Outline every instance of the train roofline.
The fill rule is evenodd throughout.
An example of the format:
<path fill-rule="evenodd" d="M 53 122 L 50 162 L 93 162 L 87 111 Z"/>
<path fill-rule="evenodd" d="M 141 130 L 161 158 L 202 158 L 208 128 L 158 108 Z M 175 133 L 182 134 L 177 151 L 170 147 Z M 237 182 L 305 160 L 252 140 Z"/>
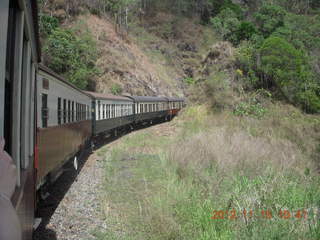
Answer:
<path fill-rule="evenodd" d="M 60 75 L 54 72 L 54 71 L 47 67 L 42 64 L 38 64 L 38 69 L 54 77 L 60 81 L 71 87 L 85 95 L 91 98 L 93 97 L 85 91 L 83 90 L 82 90 L 71 83 L 69 82 Z"/>
<path fill-rule="evenodd" d="M 118 96 L 110 94 L 100 93 L 87 91 L 83 91 L 86 93 L 92 97 L 92 98 L 97 99 L 114 100 L 118 100 L 132 102 L 134 101 L 130 98 L 126 96 Z"/>
<path fill-rule="evenodd" d="M 136 102 L 168 102 L 167 98 L 166 97 L 162 97 L 146 96 L 126 96 L 129 98 L 133 99 L 135 103 Z"/>

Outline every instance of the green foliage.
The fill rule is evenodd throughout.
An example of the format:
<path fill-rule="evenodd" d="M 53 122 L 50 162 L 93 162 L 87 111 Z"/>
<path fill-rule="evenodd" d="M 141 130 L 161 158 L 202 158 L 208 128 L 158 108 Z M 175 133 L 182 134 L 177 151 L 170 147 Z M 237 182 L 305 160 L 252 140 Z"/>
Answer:
<path fill-rule="evenodd" d="M 115 95 L 120 95 L 123 91 L 122 87 L 118 84 L 116 83 L 112 85 L 111 88 L 111 93 Z"/>
<path fill-rule="evenodd" d="M 304 109 L 310 112 L 320 112 L 320 107 L 319 89 L 316 84 L 305 54 L 301 51 L 297 50 L 294 46 L 282 38 L 276 37 L 269 37 L 263 44 L 260 50 L 261 58 L 261 70 L 264 74 L 267 81 L 271 81 L 271 85 L 275 84 L 277 88 L 290 102 L 302 105 Z"/>
<path fill-rule="evenodd" d="M 237 16 L 231 9 L 227 8 L 228 9 L 223 9 L 217 16 L 211 19 L 211 22 L 214 28 L 224 39 L 229 41 L 233 43 L 234 45 L 238 45 L 241 41 L 251 39 L 254 35 L 258 33 L 256 28 L 254 24 L 250 22 L 246 21 L 241 21 Z"/>
<path fill-rule="evenodd" d="M 278 28 L 283 26 L 284 24 L 284 19 L 286 15 L 286 11 L 284 9 L 277 5 L 271 4 L 266 4 L 261 7 L 261 9 L 255 15 L 255 20 L 257 24 L 258 28 L 265 38 L 266 37 L 267 37 Z"/>
<path fill-rule="evenodd" d="M 191 85 L 195 84 L 196 83 L 195 79 L 191 77 L 186 77 L 188 78 L 184 78 L 183 80 L 186 84 Z"/>
<path fill-rule="evenodd" d="M 95 63 L 97 56 L 96 43 L 92 38 L 88 30 L 84 30 L 77 34 L 75 29 L 71 29 L 55 28 L 48 37 L 44 50 L 48 62 L 48 66 L 58 73 L 66 77 L 66 79 L 81 89 L 85 89 L 88 84 L 88 80 L 98 71 L 95 67 Z"/>
<path fill-rule="evenodd" d="M 252 99 L 249 100 L 251 101 L 244 102 L 240 102 L 235 108 L 233 112 L 234 115 L 239 116 L 250 116 L 260 118 L 264 116 L 267 111 L 266 108 L 263 107 L 261 103 L 260 103 L 254 98 Z"/>
<path fill-rule="evenodd" d="M 222 11 L 226 9 L 230 9 L 238 18 L 242 18 L 244 13 L 243 12 L 242 8 L 237 4 L 235 4 L 230 0 L 210 0 L 209 2 L 211 3 L 212 9 L 212 16 L 214 17 L 220 13 Z"/>
<path fill-rule="evenodd" d="M 57 18 L 55 17 L 44 14 L 40 14 L 39 16 L 39 20 L 40 32 L 44 35 L 50 35 L 53 31 L 54 30 L 59 26 L 59 22 Z"/>
<path fill-rule="evenodd" d="M 234 34 L 235 34 L 235 36 L 234 43 L 235 41 L 238 45 L 241 41 L 245 40 L 249 40 L 251 39 L 253 35 L 257 34 L 257 30 L 253 23 L 245 21 L 243 21 L 238 27 Z"/>

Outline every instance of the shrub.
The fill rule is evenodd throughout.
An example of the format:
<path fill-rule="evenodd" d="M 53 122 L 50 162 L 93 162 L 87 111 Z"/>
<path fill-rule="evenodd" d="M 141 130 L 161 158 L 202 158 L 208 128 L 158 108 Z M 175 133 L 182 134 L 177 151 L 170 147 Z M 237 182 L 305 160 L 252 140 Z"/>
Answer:
<path fill-rule="evenodd" d="M 214 17 L 218 15 L 222 11 L 228 9 L 232 11 L 238 18 L 242 18 L 244 14 L 242 9 L 241 8 L 238 4 L 234 4 L 231 0 L 211 0 L 212 8 L 212 16 Z"/>
<path fill-rule="evenodd" d="M 214 28 L 224 39 L 229 41 L 233 43 L 234 45 L 238 45 L 242 40 L 249 40 L 254 35 L 259 33 L 253 23 L 246 21 L 240 21 L 237 16 L 231 9 L 227 8 L 227 9 L 222 10 L 219 15 L 218 15 L 214 18 L 211 19 L 211 22 Z"/>
<path fill-rule="evenodd" d="M 237 43 L 241 43 L 239 42 L 243 40 L 247 40 L 251 39 L 252 36 L 257 33 L 257 29 L 255 27 L 253 23 L 245 21 L 242 21 L 235 33 Z"/>
<path fill-rule="evenodd" d="M 320 108 L 319 88 L 314 79 L 314 77 L 304 52 L 298 50 L 291 44 L 282 38 L 276 37 L 267 38 L 260 49 L 261 61 L 261 66 L 260 68 L 264 75 L 264 80 L 269 81 L 269 86 L 275 85 L 278 91 L 279 91 L 292 103 L 302 105 L 305 110 L 313 112 L 319 112 Z"/>
<path fill-rule="evenodd" d="M 188 78 L 184 78 L 183 80 L 186 84 L 191 85 L 195 84 L 196 83 L 195 79 L 191 77 L 186 77 Z"/>
<path fill-rule="evenodd" d="M 58 73 L 64 76 L 72 83 L 83 90 L 88 86 L 88 81 L 93 75 L 97 73 L 97 69 L 95 67 L 95 62 L 97 57 L 96 44 L 88 31 L 82 31 L 78 36 L 74 29 L 70 29 L 56 28 L 48 37 L 45 47 L 44 46 L 45 59 L 49 67 Z"/>
<path fill-rule="evenodd" d="M 284 9 L 277 5 L 269 4 L 264 4 L 255 16 L 255 20 L 261 33 L 266 37 L 270 36 L 270 34 L 274 32 L 277 28 L 282 27 L 284 24 L 284 20 L 287 13 Z"/>
<path fill-rule="evenodd" d="M 263 117 L 267 110 L 263 107 L 261 103 L 260 103 L 255 99 L 253 99 L 247 102 L 240 102 L 235 108 L 233 112 L 234 115 L 239 116 L 251 116 L 259 118 Z"/>
<path fill-rule="evenodd" d="M 40 14 L 39 17 L 39 22 L 40 30 L 41 34 L 46 35 L 50 35 L 54 29 L 55 30 L 59 25 L 59 22 L 57 18 L 55 17 L 44 14 Z"/>
<path fill-rule="evenodd" d="M 115 95 L 120 95 L 123 91 L 122 87 L 118 84 L 116 83 L 112 85 L 111 88 L 111 93 Z"/>

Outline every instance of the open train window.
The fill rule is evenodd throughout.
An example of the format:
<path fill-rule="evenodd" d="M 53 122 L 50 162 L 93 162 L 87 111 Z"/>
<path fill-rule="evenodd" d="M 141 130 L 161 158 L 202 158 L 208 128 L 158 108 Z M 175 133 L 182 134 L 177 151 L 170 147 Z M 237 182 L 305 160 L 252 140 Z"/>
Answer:
<path fill-rule="evenodd" d="M 63 99 L 63 123 L 66 123 L 67 118 L 66 114 L 67 115 L 66 103 L 66 99 Z"/>
<path fill-rule="evenodd" d="M 42 94 L 42 112 L 41 110 L 42 114 L 42 128 L 47 128 L 48 124 L 48 96 L 47 94 Z"/>
<path fill-rule="evenodd" d="M 68 100 L 68 121 L 70 124 L 71 120 L 71 102 L 72 101 Z"/>
<path fill-rule="evenodd" d="M 84 104 L 82 104 L 83 108 L 82 109 L 82 120 L 85 120 L 86 118 L 86 105 Z"/>
<path fill-rule="evenodd" d="M 57 113 L 58 125 L 61 125 L 61 116 L 62 112 L 61 107 L 61 99 L 62 98 L 58 97 L 58 104 Z"/>
<path fill-rule="evenodd" d="M 7 39 L 6 56 L 5 84 L 4 115 L 4 124 L 3 128 L 4 132 L 4 137 L 6 141 L 5 150 L 10 154 L 12 154 L 12 127 L 13 116 L 12 118 L 13 110 L 13 105 L 12 107 L 13 101 L 12 102 L 13 95 L 13 86 L 14 88 L 13 79 L 14 74 L 15 68 L 14 70 L 15 50 L 15 46 L 17 34 L 16 32 L 17 28 L 16 29 L 17 21 L 17 11 L 18 7 L 16 1 L 10 1 L 8 23 Z"/>
<path fill-rule="evenodd" d="M 71 114 L 71 121 L 74 122 L 74 101 L 72 101 L 72 105 Z"/>

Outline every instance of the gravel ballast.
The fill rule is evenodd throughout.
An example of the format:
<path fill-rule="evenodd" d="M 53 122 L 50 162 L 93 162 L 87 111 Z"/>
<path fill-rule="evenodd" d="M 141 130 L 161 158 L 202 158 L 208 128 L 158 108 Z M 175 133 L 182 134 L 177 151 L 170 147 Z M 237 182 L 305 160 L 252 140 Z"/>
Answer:
<path fill-rule="evenodd" d="M 86 153 L 79 162 L 80 168 L 77 172 L 70 166 L 56 182 L 48 189 L 50 196 L 44 201 L 40 202 L 37 215 L 42 218 L 42 222 L 34 234 L 34 240 L 88 240 L 95 239 L 93 235 L 94 231 L 104 231 L 106 226 L 101 209 L 100 200 L 103 177 L 104 165 L 95 152 L 92 154 Z"/>

